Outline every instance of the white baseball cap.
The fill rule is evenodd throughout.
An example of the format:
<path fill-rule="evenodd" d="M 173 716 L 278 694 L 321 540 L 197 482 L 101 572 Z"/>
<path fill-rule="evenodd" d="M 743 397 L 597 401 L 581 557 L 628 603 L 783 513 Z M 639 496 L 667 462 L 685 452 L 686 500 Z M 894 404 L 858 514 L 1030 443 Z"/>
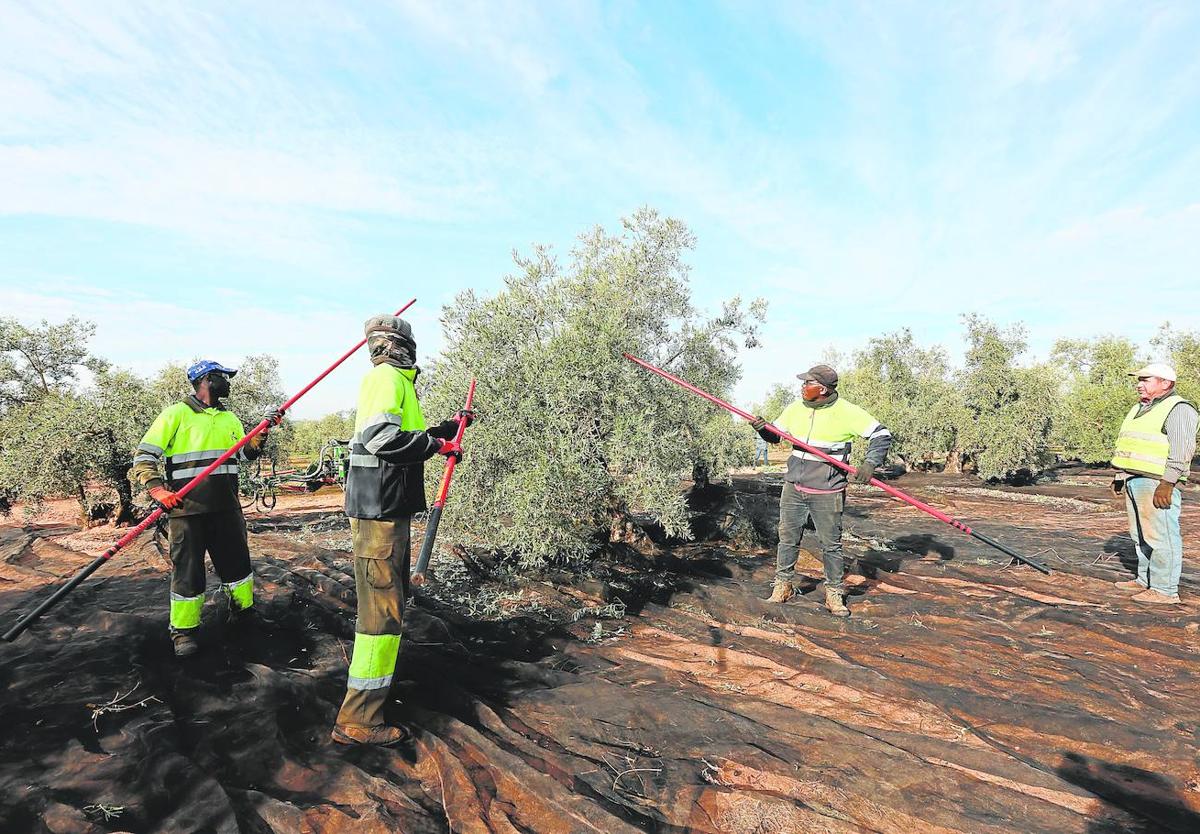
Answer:
<path fill-rule="evenodd" d="M 1175 368 L 1165 363 L 1158 362 L 1151 363 L 1135 371 L 1130 373 L 1130 375 L 1138 378 L 1147 377 L 1157 377 L 1169 381 L 1175 382 L 1177 377 Z"/>

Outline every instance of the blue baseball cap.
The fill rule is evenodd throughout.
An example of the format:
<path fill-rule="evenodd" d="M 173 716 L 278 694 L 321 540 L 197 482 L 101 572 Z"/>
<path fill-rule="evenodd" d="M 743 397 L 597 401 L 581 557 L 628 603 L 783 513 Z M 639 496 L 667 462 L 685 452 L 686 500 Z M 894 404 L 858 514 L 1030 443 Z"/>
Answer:
<path fill-rule="evenodd" d="M 187 370 L 187 379 L 194 384 L 197 380 L 214 371 L 223 373 L 230 377 L 235 376 L 238 370 L 228 368 L 213 360 L 202 360 L 190 366 Z"/>

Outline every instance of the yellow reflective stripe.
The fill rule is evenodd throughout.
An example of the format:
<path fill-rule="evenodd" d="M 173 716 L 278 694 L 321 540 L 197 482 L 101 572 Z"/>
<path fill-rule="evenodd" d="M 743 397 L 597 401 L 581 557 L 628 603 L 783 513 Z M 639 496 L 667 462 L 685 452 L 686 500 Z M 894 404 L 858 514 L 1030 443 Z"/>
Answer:
<path fill-rule="evenodd" d="M 253 606 L 253 573 L 242 579 L 231 583 L 222 583 L 221 588 L 229 595 L 233 609 L 244 610 Z"/>
<path fill-rule="evenodd" d="M 183 630 L 199 627 L 204 600 L 203 594 L 192 597 L 185 597 L 172 592 L 170 596 L 170 624 L 172 628 Z"/>
<path fill-rule="evenodd" d="M 390 684 L 391 678 L 394 673 L 401 641 L 401 635 L 371 635 L 356 633 L 348 680 L 348 687 L 361 690 L 382 688 Z"/>

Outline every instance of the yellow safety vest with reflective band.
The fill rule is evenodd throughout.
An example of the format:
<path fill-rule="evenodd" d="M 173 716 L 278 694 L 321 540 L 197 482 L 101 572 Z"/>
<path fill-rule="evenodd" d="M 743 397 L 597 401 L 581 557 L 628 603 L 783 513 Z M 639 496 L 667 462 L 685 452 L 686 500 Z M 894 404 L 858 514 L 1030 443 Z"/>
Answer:
<path fill-rule="evenodd" d="M 363 519 L 390 519 L 413 515 L 426 509 L 423 466 L 431 441 L 423 432 L 426 426 L 414 385 L 417 369 L 402 369 L 385 363 L 376 366 L 368 373 L 361 384 L 355 421 L 355 431 L 350 444 L 345 506 L 348 517 Z M 378 457 L 375 452 L 389 450 L 389 461 Z M 402 437 L 406 432 L 422 432 L 411 438 Z M 406 459 L 405 463 L 396 463 L 397 458 Z"/>
<path fill-rule="evenodd" d="M 422 430 L 426 427 L 415 390 L 416 369 L 401 369 L 385 363 L 375 367 L 367 375 L 361 384 L 355 422 L 355 440 L 359 439 L 366 428 L 382 423 L 393 423 L 405 431 Z"/>
<path fill-rule="evenodd" d="M 140 442 L 133 463 L 164 461 L 167 485 L 171 490 L 178 491 L 243 437 L 245 433 L 240 420 L 232 413 L 224 409 L 208 407 L 198 411 L 187 402 L 181 401 L 170 406 L 160 413 Z M 175 516 L 230 509 L 237 505 L 238 459 L 247 460 L 241 449 L 238 455 L 225 462 L 185 497 L 185 504 L 171 513 Z"/>
<path fill-rule="evenodd" d="M 840 397 L 830 405 L 814 408 L 799 400 L 789 405 L 774 423 L 779 428 L 807 444 L 841 461 L 849 461 L 853 438 L 866 438 L 880 426 L 877 420 L 864 409 Z M 845 472 L 810 453 L 796 448 L 790 456 L 785 480 L 810 489 L 835 490 L 843 488 L 847 480 Z"/>
<path fill-rule="evenodd" d="M 1127 471 L 1161 478 L 1165 473 L 1169 455 L 1169 442 L 1164 430 L 1166 420 L 1173 408 L 1187 401 L 1175 393 L 1155 404 L 1142 415 L 1138 416 L 1139 405 L 1133 406 L 1121 426 L 1111 464 L 1115 467 Z M 1186 481 L 1188 474 L 1186 469 L 1179 480 Z"/>

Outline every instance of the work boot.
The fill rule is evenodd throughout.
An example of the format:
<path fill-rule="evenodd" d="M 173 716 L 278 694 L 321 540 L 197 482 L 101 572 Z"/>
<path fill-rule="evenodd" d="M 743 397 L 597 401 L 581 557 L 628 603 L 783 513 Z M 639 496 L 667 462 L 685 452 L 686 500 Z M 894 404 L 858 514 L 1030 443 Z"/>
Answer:
<path fill-rule="evenodd" d="M 227 616 L 227 623 L 230 627 L 240 630 L 257 630 L 265 632 L 271 632 L 276 626 L 276 622 L 263 615 L 257 606 L 244 609 L 237 609 L 231 608 Z"/>
<path fill-rule="evenodd" d="M 382 725 L 368 728 L 356 727 L 344 725 L 335 725 L 330 736 L 335 743 L 347 745 L 368 745 L 386 747 L 394 746 L 408 739 L 411 735 L 403 728 L 387 725 Z"/>
<path fill-rule="evenodd" d="M 1161 604 L 1179 604 L 1181 601 L 1178 595 L 1168 595 L 1152 589 L 1148 589 L 1130 598 L 1131 600 L 1141 602 Z"/>
<path fill-rule="evenodd" d="M 173 643 L 175 656 L 181 658 L 193 655 L 199 651 L 200 647 L 192 630 L 186 631 L 176 631 L 171 633 L 171 638 Z"/>
<path fill-rule="evenodd" d="M 841 591 L 836 589 L 826 588 L 825 603 L 827 608 L 832 615 L 838 617 L 849 617 L 850 613 L 843 600 L 843 595 Z"/>
<path fill-rule="evenodd" d="M 784 603 L 791 599 L 795 594 L 795 589 L 793 583 L 789 581 L 775 581 L 771 595 L 766 601 L 769 603 Z"/>
<path fill-rule="evenodd" d="M 1126 590 L 1136 590 L 1134 589 L 1146 590 L 1147 586 L 1138 579 L 1132 579 L 1113 582 L 1116 588 Z"/>

